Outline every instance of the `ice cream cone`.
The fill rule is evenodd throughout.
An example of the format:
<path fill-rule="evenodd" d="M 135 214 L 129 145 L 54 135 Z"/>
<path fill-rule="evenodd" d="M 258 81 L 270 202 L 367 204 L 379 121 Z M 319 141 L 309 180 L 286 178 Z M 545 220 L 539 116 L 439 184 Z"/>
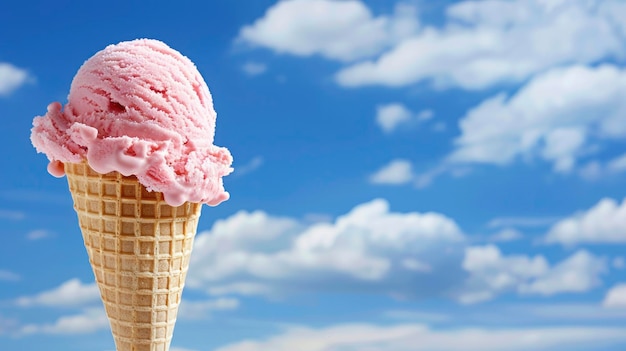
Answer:
<path fill-rule="evenodd" d="M 117 172 L 102 174 L 93 171 L 86 162 L 76 164 L 67 162 L 64 166 L 85 244 L 118 351 L 168 351 L 172 337 L 198 222 L 201 211 L 201 204 L 188 202 L 178 207 L 173 207 L 164 202 L 162 193 L 150 192 L 133 177 L 126 177 Z"/>

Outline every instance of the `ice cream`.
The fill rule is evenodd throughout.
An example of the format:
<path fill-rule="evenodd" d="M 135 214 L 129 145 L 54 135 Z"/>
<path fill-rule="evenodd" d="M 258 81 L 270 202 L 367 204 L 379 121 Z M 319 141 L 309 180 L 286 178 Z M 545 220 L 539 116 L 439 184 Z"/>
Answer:
<path fill-rule="evenodd" d="M 170 346 L 203 202 L 215 206 L 229 197 L 223 186 L 222 177 L 230 173 L 232 159 L 228 150 L 213 145 L 216 117 L 208 87 L 191 61 L 159 41 L 143 39 L 108 46 L 84 63 L 73 80 L 67 104 L 64 108 L 58 103 L 49 104 L 47 115 L 34 118 L 31 139 L 36 149 L 49 157 L 49 173 L 60 177 L 66 174 L 83 239 L 111 328 L 117 351 L 168 351 Z"/>
<path fill-rule="evenodd" d="M 189 202 L 217 205 L 229 197 L 223 186 L 222 177 L 231 172 L 232 157 L 227 149 L 213 145 L 216 115 L 209 89 L 195 66 L 189 59 L 157 40 L 140 39 L 106 47 L 84 63 L 72 81 L 67 105 L 63 108 L 56 102 L 49 105 L 47 115 L 34 118 L 31 140 L 37 151 L 45 153 L 50 161 L 47 171 L 56 176 L 64 176 L 63 163 L 79 163 L 85 159 L 96 172 L 104 174 L 115 170 L 126 176 L 134 175 L 148 190 L 162 192 L 167 203 L 174 206 Z"/>

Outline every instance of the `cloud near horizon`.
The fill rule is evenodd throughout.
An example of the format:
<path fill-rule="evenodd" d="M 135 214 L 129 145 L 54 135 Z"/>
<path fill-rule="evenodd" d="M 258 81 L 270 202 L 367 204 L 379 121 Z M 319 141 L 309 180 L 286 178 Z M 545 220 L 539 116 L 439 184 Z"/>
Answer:
<path fill-rule="evenodd" d="M 608 259 L 580 249 L 562 260 L 551 264 L 544 255 L 503 254 L 497 245 L 470 246 L 468 238 L 453 219 L 438 213 L 392 212 L 385 200 L 377 199 L 359 205 L 332 221 L 312 224 L 286 217 L 275 217 L 261 211 L 249 212 L 243 211 L 215 223 L 211 230 L 200 233 L 196 240 L 192 265 L 188 277 L 188 287 L 205 291 L 212 295 L 259 295 L 270 297 L 298 294 L 304 292 L 343 292 L 363 289 L 380 294 L 411 299 L 443 298 L 469 304 L 491 300 L 503 294 L 551 296 L 563 293 L 583 293 L 598 287 L 609 268 Z"/>
<path fill-rule="evenodd" d="M 319 223 L 309 224 L 290 218 L 273 217 L 261 211 L 238 213 L 224 220 L 217 221 L 211 230 L 199 234 L 196 239 L 193 260 L 188 277 L 188 285 L 197 289 L 202 288 L 213 294 L 276 295 L 295 293 L 303 291 L 354 291 L 364 288 L 389 294 L 410 295 L 439 295 L 458 279 L 454 274 L 461 274 L 460 265 L 464 235 L 453 220 L 441 214 L 412 212 L 404 213 L 391 212 L 385 200 L 377 199 L 357 206 L 331 223 Z M 415 285 L 422 285 L 423 289 L 414 292 Z M 436 273 L 445 270 L 446 275 Z"/>
<path fill-rule="evenodd" d="M 547 327 L 521 327 L 504 329 L 489 329 L 478 327 L 441 330 L 432 329 L 422 324 L 377 325 L 373 324 L 338 324 L 325 327 L 315 328 L 296 326 L 287 328 L 282 332 L 261 340 L 245 340 L 218 348 L 216 351 L 291 351 L 295 350 L 308 351 L 324 351 L 328 350 L 353 351 L 497 351 L 505 350 L 516 351 L 547 351 L 556 349 L 578 351 L 588 350 L 596 347 L 617 345 L 626 340 L 626 329 L 618 327 L 571 327 L 567 326 Z"/>

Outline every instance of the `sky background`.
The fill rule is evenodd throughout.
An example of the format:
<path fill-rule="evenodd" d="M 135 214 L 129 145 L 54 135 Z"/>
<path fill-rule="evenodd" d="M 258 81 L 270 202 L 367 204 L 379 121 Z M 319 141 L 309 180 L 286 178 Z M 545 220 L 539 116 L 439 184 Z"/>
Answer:
<path fill-rule="evenodd" d="M 626 0 L 342 1 L 320 0 L 113 1 L 108 2 L 23 0 L 0 4 L 0 151 L 3 166 L 0 181 L 0 350 L 112 351 L 114 347 L 65 182 L 46 173 L 47 157 L 36 153 L 29 140 L 33 117 L 45 114 L 49 102 L 65 102 L 73 76 L 84 61 L 107 45 L 137 38 L 157 38 L 192 59 L 211 89 L 218 116 L 215 144 L 232 150 L 235 172 L 223 180 L 232 198 L 218 207 L 204 207 L 171 351 L 286 351 L 625 350 L 626 341 Z"/>

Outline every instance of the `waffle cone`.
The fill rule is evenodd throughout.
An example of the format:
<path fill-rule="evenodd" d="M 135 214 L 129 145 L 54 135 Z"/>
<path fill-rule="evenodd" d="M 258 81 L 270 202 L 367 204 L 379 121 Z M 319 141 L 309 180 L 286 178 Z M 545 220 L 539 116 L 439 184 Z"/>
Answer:
<path fill-rule="evenodd" d="M 65 170 L 85 244 L 118 351 L 168 351 L 173 332 L 202 204 L 186 203 L 178 207 L 173 207 L 164 202 L 162 193 L 148 191 L 133 177 L 126 177 L 116 172 L 101 174 L 94 171 L 85 163 L 74 164 L 66 163 Z"/>

